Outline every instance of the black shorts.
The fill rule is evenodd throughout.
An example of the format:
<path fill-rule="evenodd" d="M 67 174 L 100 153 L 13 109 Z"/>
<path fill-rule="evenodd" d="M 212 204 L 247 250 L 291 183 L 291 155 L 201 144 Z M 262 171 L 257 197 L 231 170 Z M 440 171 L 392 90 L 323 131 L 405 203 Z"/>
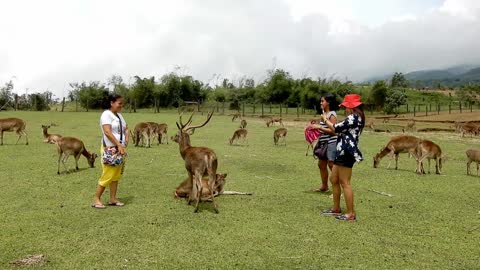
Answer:
<path fill-rule="evenodd" d="M 345 151 L 344 154 L 344 155 L 339 156 L 338 155 L 334 161 L 334 164 L 337 165 L 350 168 L 353 168 L 353 166 L 356 160 L 355 160 L 354 156 L 349 153 L 350 152 Z"/>

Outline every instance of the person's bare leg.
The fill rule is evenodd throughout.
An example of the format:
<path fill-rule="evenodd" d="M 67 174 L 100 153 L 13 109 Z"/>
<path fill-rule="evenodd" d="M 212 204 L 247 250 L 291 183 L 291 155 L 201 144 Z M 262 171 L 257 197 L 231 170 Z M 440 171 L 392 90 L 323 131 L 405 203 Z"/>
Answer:
<path fill-rule="evenodd" d="M 338 176 L 340 184 L 343 190 L 344 195 L 347 208 L 345 215 L 350 216 L 355 216 L 354 205 L 354 197 L 352 188 L 350 183 L 352 172 L 352 168 L 344 167 L 342 166 L 338 166 Z"/>
<path fill-rule="evenodd" d="M 327 161 L 323 160 L 319 160 L 318 163 L 318 167 L 319 167 L 322 184 L 320 188 L 316 191 L 321 191 L 321 192 L 329 190 L 328 189 L 328 176 Z"/>
<path fill-rule="evenodd" d="M 339 179 L 338 170 L 338 166 L 336 165 L 334 165 L 332 171 L 332 173 L 330 177 L 330 181 L 332 185 L 333 197 L 333 202 L 334 206 L 333 206 L 332 210 L 340 210 L 340 203 L 341 189 Z"/>
<path fill-rule="evenodd" d="M 116 195 L 117 195 L 118 183 L 118 181 L 112 181 L 109 187 L 110 189 L 110 199 L 109 203 L 112 204 L 119 202 Z"/>
<path fill-rule="evenodd" d="M 104 191 L 105 191 L 105 187 L 104 187 L 100 185 L 98 185 L 96 191 L 94 199 L 94 204 L 97 205 L 103 205 L 101 201 L 101 197 Z"/>

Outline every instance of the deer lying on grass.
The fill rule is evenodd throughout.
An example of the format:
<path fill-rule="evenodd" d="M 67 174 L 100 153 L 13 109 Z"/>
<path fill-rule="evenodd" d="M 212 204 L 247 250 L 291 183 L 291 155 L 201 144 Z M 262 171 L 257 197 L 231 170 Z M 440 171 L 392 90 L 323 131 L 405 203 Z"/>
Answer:
<path fill-rule="evenodd" d="M 398 170 L 398 157 L 400 153 L 409 153 L 417 158 L 417 147 L 421 140 L 422 139 L 412 136 L 404 135 L 394 137 L 388 142 L 386 146 L 381 149 L 381 151 L 374 156 L 374 163 L 372 167 L 377 168 L 379 164 L 381 159 L 385 156 L 389 154 L 392 156 L 387 167 L 388 168 L 390 167 L 391 159 L 395 158 L 395 169 Z"/>
<path fill-rule="evenodd" d="M 221 195 L 252 195 L 254 194 L 249 192 L 227 191 L 224 190 L 225 181 L 227 174 L 216 174 L 216 180 L 214 192 L 214 197 Z M 193 185 L 189 178 L 187 178 L 178 186 L 175 192 L 175 198 L 184 198 L 188 197 L 191 192 Z M 202 195 L 201 200 L 204 201 L 210 200 L 210 193 L 209 195 L 210 190 L 208 184 L 208 177 L 202 177 L 202 183 L 204 190 L 202 191 Z"/>
<path fill-rule="evenodd" d="M 145 122 L 139 122 L 135 127 L 132 136 L 133 139 L 136 147 L 138 146 L 141 141 L 142 146 L 144 146 L 144 140 L 147 140 L 147 147 L 150 147 L 150 143 L 152 132 L 153 131 L 152 127 L 149 123 Z"/>
<path fill-rule="evenodd" d="M 442 161 L 444 158 L 442 154 L 441 148 L 436 144 L 429 140 L 422 140 L 418 145 L 416 154 L 417 158 L 417 168 L 416 172 L 419 174 L 425 174 L 425 171 L 423 167 L 423 161 L 428 158 L 428 171 L 430 174 L 430 159 L 434 159 L 436 163 L 436 174 L 441 174 L 442 165 Z"/>
<path fill-rule="evenodd" d="M 66 172 L 68 173 L 69 169 L 66 163 L 70 155 L 73 155 L 75 159 L 75 165 L 76 165 L 75 169 L 78 170 L 78 161 L 81 155 L 85 156 L 87 160 L 90 167 L 94 169 L 94 165 L 97 154 L 88 152 L 85 147 L 83 142 L 77 138 L 71 137 L 62 137 L 56 142 L 58 154 L 59 156 L 58 161 L 58 165 L 57 174 L 60 174 L 60 161 L 64 164 Z"/>
<path fill-rule="evenodd" d="M 0 119 L 0 145 L 3 145 L 3 133 L 6 132 L 14 132 L 18 135 L 18 139 L 16 143 L 17 144 L 22 136 L 23 134 L 25 137 L 26 141 L 26 145 L 28 145 L 28 137 L 26 131 L 25 133 L 26 124 L 22 119 L 16 118 L 6 118 L 4 119 Z"/>
<path fill-rule="evenodd" d="M 239 141 L 237 140 L 243 139 L 242 142 L 244 143 L 246 141 L 246 137 L 248 133 L 247 129 L 241 128 L 235 131 L 231 139 L 229 141 L 231 146 L 235 140 Z"/>
<path fill-rule="evenodd" d="M 467 166 L 467 175 L 469 175 L 471 174 L 470 165 L 472 162 L 475 162 L 477 166 L 477 176 L 479 175 L 479 171 L 480 155 L 480 150 L 472 149 L 470 149 L 466 151 L 467 159 L 468 157 Z"/>
<path fill-rule="evenodd" d="M 239 113 L 235 113 L 234 115 L 233 113 L 232 122 L 234 122 L 237 118 L 241 118 L 241 114 Z"/>
<path fill-rule="evenodd" d="M 190 141 L 190 135 L 193 135 L 196 128 L 200 128 L 206 125 L 210 120 L 213 114 L 213 110 L 208 116 L 205 122 L 200 125 L 191 126 L 193 113 L 185 124 L 182 123 L 182 116 L 181 114 L 179 120 L 176 124 L 179 130 L 174 139 L 179 145 L 179 150 L 181 155 L 185 162 L 185 167 L 189 176 L 189 181 L 191 181 L 193 187 L 191 193 L 188 198 L 188 203 L 189 205 L 194 198 L 196 202 L 194 213 L 198 212 L 201 195 L 203 192 L 202 177 L 208 175 L 208 184 L 211 197 L 216 213 L 219 213 L 217 204 L 214 199 L 214 194 L 216 179 L 216 174 L 218 163 L 216 154 L 212 149 L 205 147 L 192 147 Z"/>
<path fill-rule="evenodd" d="M 44 138 L 43 142 L 51 144 L 55 144 L 58 140 L 62 138 L 62 136 L 58 134 L 49 134 L 48 132 L 48 128 L 49 130 L 50 126 L 42 125 L 43 134 Z"/>
<path fill-rule="evenodd" d="M 271 124 L 273 127 L 274 123 L 278 122 L 283 128 L 283 125 L 284 127 L 283 122 L 281 117 L 272 117 L 271 119 L 266 122 L 267 127 L 269 127 Z"/>
<path fill-rule="evenodd" d="M 279 142 L 280 138 L 283 138 L 284 145 L 286 146 L 286 142 L 287 130 L 286 128 L 279 128 L 274 131 L 273 137 L 274 141 L 274 145 L 277 145 Z"/>
<path fill-rule="evenodd" d="M 247 124 L 247 121 L 243 119 L 242 119 L 240 124 L 240 128 L 246 128 Z"/>

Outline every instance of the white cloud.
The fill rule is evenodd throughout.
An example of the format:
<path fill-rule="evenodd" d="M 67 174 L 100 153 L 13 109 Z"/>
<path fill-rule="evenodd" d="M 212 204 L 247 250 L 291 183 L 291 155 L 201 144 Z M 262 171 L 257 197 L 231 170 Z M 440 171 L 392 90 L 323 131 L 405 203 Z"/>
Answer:
<path fill-rule="evenodd" d="M 382 23 L 369 21 L 370 17 L 383 12 L 383 1 L 373 0 L 365 2 L 359 10 L 357 1 L 263 0 L 228 1 L 212 0 L 155 1 L 151 0 L 123 1 L 106 0 L 102 1 L 85 0 L 69 1 L 54 0 L 46 1 L 21 0 L 1 2 L 0 33 L 4 34 L 0 48 L 0 82 L 5 82 L 15 75 L 16 91 L 22 93 L 27 88 L 43 91 L 47 89 L 62 97 L 64 88 L 71 82 L 98 80 L 105 81 L 111 74 L 121 74 L 127 82 L 130 76 L 160 76 L 178 66 L 185 67 L 193 76 L 207 82 L 215 73 L 232 78 L 247 75 L 259 80 L 265 76 L 266 70 L 274 65 L 292 72 L 296 76 L 306 75 L 327 77 L 336 74 L 339 78 L 362 79 L 368 76 L 398 71 L 451 66 L 457 64 L 480 63 L 478 52 L 480 31 L 478 20 L 480 12 L 476 1 L 447 1 L 437 6 L 423 6 L 410 12 L 407 7 L 415 5 L 413 1 L 390 0 L 396 13 L 385 12 Z"/>

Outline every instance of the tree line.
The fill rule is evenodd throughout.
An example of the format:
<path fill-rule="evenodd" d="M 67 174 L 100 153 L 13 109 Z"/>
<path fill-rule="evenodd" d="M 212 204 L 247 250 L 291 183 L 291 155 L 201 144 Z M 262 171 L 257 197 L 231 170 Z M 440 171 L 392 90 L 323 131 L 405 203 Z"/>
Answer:
<path fill-rule="evenodd" d="M 208 84 L 194 78 L 190 75 L 181 75 L 175 72 L 171 72 L 160 77 L 133 77 L 133 82 L 127 83 L 120 75 L 113 75 L 104 82 L 97 81 L 85 82 L 74 82 L 69 84 L 70 88 L 67 97 L 68 101 L 77 102 L 85 109 L 100 109 L 102 98 L 110 92 L 118 93 L 124 97 L 127 107 L 134 111 L 140 108 L 152 108 L 177 107 L 182 106 L 187 102 L 196 102 L 200 104 L 211 102 L 224 102 L 228 104 L 229 109 L 238 110 L 242 103 L 275 104 L 280 104 L 291 107 L 301 106 L 307 109 L 315 109 L 319 111 L 319 100 L 325 93 L 335 93 L 340 101 L 343 96 L 350 93 L 357 93 L 362 95 L 363 102 L 379 111 L 383 110 L 387 113 L 395 112 L 398 107 L 407 103 L 406 91 L 409 87 L 409 82 L 402 73 L 395 73 L 390 80 L 378 81 L 371 85 L 356 85 L 348 80 L 343 81 L 333 78 L 294 78 L 289 72 L 282 69 L 268 70 L 264 80 L 257 82 L 252 78 L 246 76 L 234 81 L 224 78 L 214 85 Z M 41 93 L 18 95 L 12 93 L 13 84 L 10 80 L 0 90 L 0 108 L 12 108 L 22 110 L 49 110 L 49 105 L 59 101 L 52 99 L 53 94 L 48 91 Z M 480 85 L 465 85 L 458 90 L 458 95 L 473 102 L 478 102 L 480 95 Z"/>

